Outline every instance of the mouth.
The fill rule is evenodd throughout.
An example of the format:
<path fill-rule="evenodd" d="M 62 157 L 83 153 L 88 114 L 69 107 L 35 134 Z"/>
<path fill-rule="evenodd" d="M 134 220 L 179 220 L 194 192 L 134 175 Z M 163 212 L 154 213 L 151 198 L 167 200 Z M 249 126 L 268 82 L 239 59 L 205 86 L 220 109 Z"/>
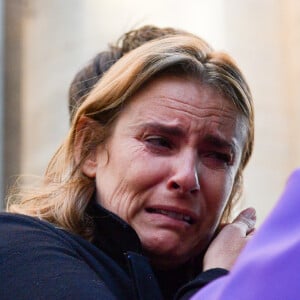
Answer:
<path fill-rule="evenodd" d="M 195 222 L 195 218 L 188 213 L 180 212 L 167 209 L 153 208 L 147 208 L 146 210 L 148 213 L 165 215 L 166 216 L 173 219 L 177 220 L 182 221 L 190 225 L 194 224 Z"/>

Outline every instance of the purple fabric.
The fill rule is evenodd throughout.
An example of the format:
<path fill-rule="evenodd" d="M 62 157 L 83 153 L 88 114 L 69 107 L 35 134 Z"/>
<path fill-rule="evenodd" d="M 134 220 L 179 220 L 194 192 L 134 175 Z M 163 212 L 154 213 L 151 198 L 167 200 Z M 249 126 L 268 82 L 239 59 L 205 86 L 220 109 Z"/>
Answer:
<path fill-rule="evenodd" d="M 285 189 L 279 201 L 269 216 L 245 248 L 230 274 L 213 282 L 194 295 L 193 300 L 210 300 L 215 299 L 227 300 L 237 299 L 250 300 L 264 299 L 262 300 L 274 299 L 283 300 L 292 299 L 300 299 L 300 168 L 290 176 Z"/>

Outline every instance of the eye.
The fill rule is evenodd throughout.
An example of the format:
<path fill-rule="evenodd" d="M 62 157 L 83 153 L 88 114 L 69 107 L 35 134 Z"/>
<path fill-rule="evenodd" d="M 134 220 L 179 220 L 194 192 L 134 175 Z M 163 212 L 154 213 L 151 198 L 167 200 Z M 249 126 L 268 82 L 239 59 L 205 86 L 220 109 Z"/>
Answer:
<path fill-rule="evenodd" d="M 210 152 L 202 155 L 202 160 L 205 165 L 211 168 L 218 169 L 223 169 L 227 167 L 232 164 L 232 159 L 231 155 L 225 153 L 219 152 Z"/>
<path fill-rule="evenodd" d="M 171 149 L 172 148 L 172 144 L 167 138 L 160 136 L 150 136 L 146 138 L 145 141 L 152 146 L 156 147 L 161 148 Z"/>

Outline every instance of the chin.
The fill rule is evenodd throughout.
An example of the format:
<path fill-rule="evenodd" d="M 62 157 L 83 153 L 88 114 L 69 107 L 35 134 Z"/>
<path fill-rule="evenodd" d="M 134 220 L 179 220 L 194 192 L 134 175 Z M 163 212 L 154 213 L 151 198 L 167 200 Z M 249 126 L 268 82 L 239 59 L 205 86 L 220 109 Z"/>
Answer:
<path fill-rule="evenodd" d="M 153 239 L 150 243 L 143 243 L 144 250 L 152 265 L 160 269 L 171 269 L 176 268 L 186 263 L 194 256 L 196 256 L 192 250 L 184 247 L 180 247 L 180 243 L 172 243 L 167 239 L 165 239 L 159 243 L 153 243 Z"/>
<path fill-rule="evenodd" d="M 137 230 L 138 235 L 140 239 L 145 253 L 153 266 L 162 269 L 171 269 L 176 268 L 185 264 L 195 257 L 199 256 L 202 252 L 204 248 L 203 245 L 204 245 L 203 240 L 197 240 L 189 239 L 188 234 L 182 235 L 172 230 L 166 229 L 159 229 L 155 228 L 155 230 Z"/>

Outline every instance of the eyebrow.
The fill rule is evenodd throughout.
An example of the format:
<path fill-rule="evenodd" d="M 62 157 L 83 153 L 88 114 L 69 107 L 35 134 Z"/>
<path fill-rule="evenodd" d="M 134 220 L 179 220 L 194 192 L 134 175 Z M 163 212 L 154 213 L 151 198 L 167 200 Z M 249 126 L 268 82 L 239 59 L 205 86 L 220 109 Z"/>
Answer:
<path fill-rule="evenodd" d="M 141 128 L 145 129 L 149 129 L 163 133 L 163 134 L 177 137 L 181 137 L 184 136 L 184 130 L 181 128 L 177 126 L 170 125 L 166 125 L 161 123 L 155 123 L 149 122 L 151 123 L 145 123 L 141 125 Z"/>
<path fill-rule="evenodd" d="M 228 148 L 233 152 L 235 152 L 236 148 L 236 147 L 235 143 L 231 142 L 229 142 L 226 140 L 220 137 L 213 135 L 209 134 L 204 137 L 204 142 L 205 142 L 218 148 L 224 149 L 228 149 Z"/>

